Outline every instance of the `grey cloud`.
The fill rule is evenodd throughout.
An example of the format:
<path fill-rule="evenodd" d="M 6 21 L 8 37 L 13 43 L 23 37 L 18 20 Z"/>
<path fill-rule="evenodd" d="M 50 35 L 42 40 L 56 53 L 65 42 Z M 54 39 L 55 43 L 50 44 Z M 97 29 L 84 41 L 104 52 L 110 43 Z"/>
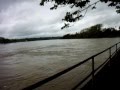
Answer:
<path fill-rule="evenodd" d="M 6 8 L 10 6 L 8 5 L 14 4 L 18 2 L 21 2 L 25 0 L 0 0 L 0 12 L 2 9 L 6 9 Z"/>
<path fill-rule="evenodd" d="M 63 26 L 64 22 L 63 23 L 61 19 L 64 17 L 66 11 L 70 11 L 69 6 L 65 7 L 62 7 L 57 10 L 54 10 L 52 11 L 48 9 L 53 5 L 50 3 L 43 7 L 39 6 L 39 0 L 0 0 L 0 31 L 0 36 L 8 37 L 9 38 L 15 38 L 32 37 L 36 37 L 55 36 L 61 36 L 65 34 L 70 33 L 80 32 L 81 29 L 85 28 L 98 23 L 102 23 L 106 25 L 107 26 L 116 26 L 120 25 L 120 15 L 117 15 L 114 8 L 108 8 L 106 5 L 102 4 L 98 4 L 97 9 L 95 10 L 88 10 L 88 11 L 85 17 L 81 20 L 75 23 L 72 23 L 70 28 L 68 28 L 63 30 L 59 29 Z M 1 6 L 2 5 L 3 3 L 3 6 Z"/>

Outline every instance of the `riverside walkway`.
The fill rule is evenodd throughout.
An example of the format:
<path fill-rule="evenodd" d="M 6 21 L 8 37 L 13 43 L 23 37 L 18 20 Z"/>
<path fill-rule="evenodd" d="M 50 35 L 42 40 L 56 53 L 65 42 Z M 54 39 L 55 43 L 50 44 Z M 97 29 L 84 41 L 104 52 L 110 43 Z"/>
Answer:
<path fill-rule="evenodd" d="M 105 65 L 97 74 L 94 78 L 94 82 L 92 82 L 92 80 L 87 83 L 82 89 L 83 90 L 120 90 L 120 49 L 112 59 L 111 57 L 111 62 Z M 91 84 L 94 83 L 94 86 Z"/>
<path fill-rule="evenodd" d="M 73 84 L 72 88 L 68 89 L 61 89 L 57 87 L 57 89 L 52 89 L 55 87 L 53 87 L 50 89 L 48 87 L 48 90 L 116 90 L 120 90 L 120 42 L 113 45 L 114 46 L 109 47 L 106 49 L 86 59 L 68 68 L 53 75 L 47 78 L 45 78 L 45 79 L 34 84 L 26 87 L 21 90 L 31 90 L 35 89 L 40 90 L 47 90 L 45 89 L 38 89 L 36 88 L 41 87 L 47 83 L 48 83 L 55 80 L 56 79 L 62 76 L 79 67 L 86 64 L 87 63 L 89 63 L 89 68 L 91 69 L 89 73 L 86 74 L 88 75 L 84 75 L 85 77 L 81 79 L 76 81 L 79 81 L 79 82 L 74 85 L 73 83 L 72 86 Z M 96 63 L 100 64 L 98 62 L 99 59 L 100 59 L 100 61 L 104 61 L 99 65 L 98 64 L 96 68 Z M 82 73 L 78 75 L 81 78 Z M 101 58 L 101 57 L 105 57 L 103 56 L 108 56 L 105 58 Z M 72 82 L 70 80 L 70 79 L 66 82 Z M 67 86 L 67 84 L 63 86 L 66 87 L 64 86 L 69 87 L 71 86 Z M 96 59 L 98 58 L 95 57 L 97 57 L 100 56 L 100 58 Z M 64 83 L 64 79 L 61 83 Z M 106 60 L 101 60 L 103 59 L 105 59 Z M 50 86 L 52 86 L 51 83 Z M 75 78 L 74 76 L 73 79 Z M 55 86 L 57 86 L 56 84 Z"/>

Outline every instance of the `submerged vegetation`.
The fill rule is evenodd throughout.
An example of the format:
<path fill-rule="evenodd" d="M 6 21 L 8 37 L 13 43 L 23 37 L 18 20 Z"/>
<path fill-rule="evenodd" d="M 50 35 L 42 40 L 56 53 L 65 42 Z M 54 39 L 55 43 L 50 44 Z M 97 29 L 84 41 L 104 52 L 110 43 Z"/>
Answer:
<path fill-rule="evenodd" d="M 93 26 L 92 26 L 88 28 L 84 29 L 80 32 L 75 34 L 68 34 L 63 36 L 63 39 L 73 39 L 86 38 L 104 38 L 109 37 L 107 38 L 114 37 L 120 37 L 120 26 L 119 29 L 116 29 L 112 27 L 106 28 L 102 28 L 103 25 L 102 24 L 98 24 Z"/>

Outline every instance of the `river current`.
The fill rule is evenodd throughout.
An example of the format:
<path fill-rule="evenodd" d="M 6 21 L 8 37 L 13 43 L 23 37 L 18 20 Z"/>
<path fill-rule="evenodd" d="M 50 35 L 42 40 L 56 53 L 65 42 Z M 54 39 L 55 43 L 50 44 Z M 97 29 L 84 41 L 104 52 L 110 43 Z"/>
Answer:
<path fill-rule="evenodd" d="M 24 42 L 5 44 L 0 44 L 0 90 L 19 90 L 27 86 L 35 83 L 41 80 L 67 68 L 97 53 L 103 50 L 120 41 L 120 38 L 103 38 L 99 39 L 69 39 L 61 40 L 63 39 L 53 40 L 46 40 L 38 41 Z M 64 76 L 64 78 L 60 77 L 58 81 L 53 81 L 52 84 L 48 85 L 45 85 L 47 86 L 40 89 L 40 88 L 37 90 L 69 90 L 70 86 L 72 87 L 73 84 L 79 82 L 79 78 L 83 78 L 79 76 L 81 74 L 78 72 L 81 68 L 83 70 L 87 68 L 84 65 L 78 69 L 76 69 L 76 71 L 71 72 L 71 74 Z M 83 76 L 86 71 L 82 71 Z M 62 82 L 70 82 L 68 83 L 60 83 Z M 107 57 L 104 55 L 100 57 Z M 88 69 L 90 69 L 89 66 Z M 58 82 L 59 80 L 59 84 Z"/>

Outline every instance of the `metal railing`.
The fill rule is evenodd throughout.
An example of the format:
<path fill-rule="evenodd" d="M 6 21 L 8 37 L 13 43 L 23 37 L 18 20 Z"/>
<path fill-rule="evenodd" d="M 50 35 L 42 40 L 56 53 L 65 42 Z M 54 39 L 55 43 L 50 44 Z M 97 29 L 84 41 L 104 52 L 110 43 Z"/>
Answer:
<path fill-rule="evenodd" d="M 116 55 L 116 54 L 120 48 L 120 45 L 118 48 L 118 46 L 120 43 L 119 41 L 118 43 L 117 43 L 110 47 L 92 56 L 74 65 L 56 74 L 54 74 L 54 75 L 47 78 L 34 84 L 22 89 L 23 90 L 30 90 L 35 89 L 53 80 L 59 77 L 64 74 L 65 74 L 70 71 L 78 67 L 87 62 L 91 60 L 92 64 L 91 65 L 92 69 L 91 73 L 90 73 L 82 80 L 75 86 L 71 89 L 74 90 L 78 88 L 76 87 L 79 87 L 81 85 L 92 76 L 92 84 L 94 87 L 94 77 L 99 70 L 103 67 L 105 66 L 103 65 L 105 65 L 109 62 L 110 63 L 111 62 L 111 58 L 115 55 Z M 94 58 L 99 55 L 107 51 L 108 51 L 109 51 L 109 58 L 106 59 L 101 65 L 96 68 L 95 67 L 95 63 Z M 116 50 L 112 53 L 111 51 L 113 47 L 114 48 L 115 46 Z"/>

